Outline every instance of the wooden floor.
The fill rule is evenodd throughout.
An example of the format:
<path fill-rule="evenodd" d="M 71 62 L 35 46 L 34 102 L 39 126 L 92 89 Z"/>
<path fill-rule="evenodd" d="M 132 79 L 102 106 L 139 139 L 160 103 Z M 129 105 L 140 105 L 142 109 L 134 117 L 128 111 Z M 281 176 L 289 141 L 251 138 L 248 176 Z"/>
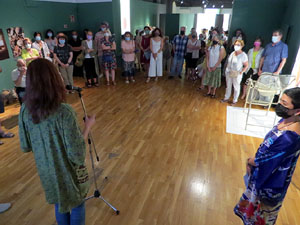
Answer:
<path fill-rule="evenodd" d="M 244 190 L 243 179 L 246 157 L 253 156 L 262 139 L 230 134 L 226 134 L 226 104 L 221 104 L 218 100 L 224 95 L 224 88 L 219 90 L 217 99 L 204 98 L 190 83 L 179 80 L 169 80 L 165 77 L 158 81 L 145 84 L 145 78 L 139 75 L 135 84 L 126 84 L 119 79 L 117 87 L 101 85 L 99 88 L 85 89 L 83 93 L 88 112 L 97 114 L 97 122 L 93 129 L 93 135 L 101 161 L 97 166 L 96 175 L 101 187 L 103 196 L 121 211 L 118 217 L 101 200 L 89 200 L 86 204 L 86 225 L 241 225 L 242 223 L 233 213 L 233 208 Z M 53 206 L 46 203 L 37 172 L 32 153 L 25 154 L 20 151 L 18 135 L 12 139 L 1 139 L 6 142 L 0 149 L 0 202 L 12 202 L 12 209 L 0 215 L 0 225 L 56 225 Z M 300 172 L 298 167 L 279 216 L 277 225 L 300 225 L 300 193 L 295 186 L 300 187 Z M 0 116 L 5 119 L 4 125 L 12 132 L 18 134 L 17 115 L 19 109 L 17 105 L 8 107 L 6 113 Z M 68 101 L 77 110 L 79 121 L 83 116 L 80 103 L 76 95 L 68 96 Z M 83 80 L 77 79 L 75 84 L 83 86 Z M 104 176 L 108 176 L 108 182 L 102 183 Z M 90 169 L 89 155 L 87 153 L 87 163 Z M 92 187 L 89 194 L 93 193 Z"/>

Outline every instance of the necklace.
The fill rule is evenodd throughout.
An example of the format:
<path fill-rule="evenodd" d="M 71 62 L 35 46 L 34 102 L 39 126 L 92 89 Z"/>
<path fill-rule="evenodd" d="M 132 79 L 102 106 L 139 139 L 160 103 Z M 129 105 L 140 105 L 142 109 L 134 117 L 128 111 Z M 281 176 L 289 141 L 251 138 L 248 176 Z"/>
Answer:
<path fill-rule="evenodd" d="M 279 130 L 283 130 L 283 129 L 286 130 L 286 127 L 287 127 L 296 123 L 298 122 L 296 121 L 292 122 L 290 122 L 286 125 L 280 128 L 279 127 L 280 123 L 277 127 Z M 284 129 L 284 128 L 285 128 L 285 129 Z"/>

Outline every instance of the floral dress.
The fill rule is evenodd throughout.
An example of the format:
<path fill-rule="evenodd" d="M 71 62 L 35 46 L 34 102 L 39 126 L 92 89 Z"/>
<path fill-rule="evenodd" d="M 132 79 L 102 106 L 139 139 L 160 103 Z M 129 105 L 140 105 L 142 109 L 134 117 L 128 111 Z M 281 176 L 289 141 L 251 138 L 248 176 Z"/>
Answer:
<path fill-rule="evenodd" d="M 256 153 L 255 160 L 256 167 L 252 168 L 247 187 L 240 200 L 234 209 L 235 214 L 241 218 L 245 225 L 275 225 L 278 215 L 278 214 L 292 178 L 300 152 L 300 136 L 295 132 L 287 130 L 284 131 L 278 130 L 277 124 L 266 136 L 263 142 Z"/>
<path fill-rule="evenodd" d="M 103 50 L 102 62 L 102 66 L 104 70 L 113 70 L 117 68 L 116 57 L 115 51 L 113 50 Z M 111 36 L 108 40 L 108 41 L 104 38 L 101 39 L 101 44 L 104 44 L 106 46 L 110 46 L 110 48 L 113 44 L 114 40 Z"/>

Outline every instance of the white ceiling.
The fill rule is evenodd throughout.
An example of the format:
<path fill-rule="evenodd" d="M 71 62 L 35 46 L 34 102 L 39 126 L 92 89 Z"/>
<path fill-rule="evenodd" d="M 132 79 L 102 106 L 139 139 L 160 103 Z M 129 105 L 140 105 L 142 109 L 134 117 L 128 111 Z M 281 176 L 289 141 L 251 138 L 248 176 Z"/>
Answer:
<path fill-rule="evenodd" d="M 55 2 L 70 3 L 89 3 L 104 2 L 112 2 L 112 0 L 36 0 L 38 1 L 42 1 Z"/>

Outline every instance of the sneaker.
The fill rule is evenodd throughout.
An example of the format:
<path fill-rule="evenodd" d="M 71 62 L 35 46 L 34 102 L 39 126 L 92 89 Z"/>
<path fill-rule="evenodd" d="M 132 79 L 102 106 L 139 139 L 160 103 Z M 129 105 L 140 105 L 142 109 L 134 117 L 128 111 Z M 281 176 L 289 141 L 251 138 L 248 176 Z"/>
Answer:
<path fill-rule="evenodd" d="M 11 203 L 1 203 L 0 206 L 0 213 L 7 211 L 11 206 Z"/>
<path fill-rule="evenodd" d="M 135 80 L 133 79 L 130 81 L 133 83 L 135 83 Z"/>
<path fill-rule="evenodd" d="M 125 83 L 128 84 L 129 84 L 129 80 L 126 80 Z"/>

